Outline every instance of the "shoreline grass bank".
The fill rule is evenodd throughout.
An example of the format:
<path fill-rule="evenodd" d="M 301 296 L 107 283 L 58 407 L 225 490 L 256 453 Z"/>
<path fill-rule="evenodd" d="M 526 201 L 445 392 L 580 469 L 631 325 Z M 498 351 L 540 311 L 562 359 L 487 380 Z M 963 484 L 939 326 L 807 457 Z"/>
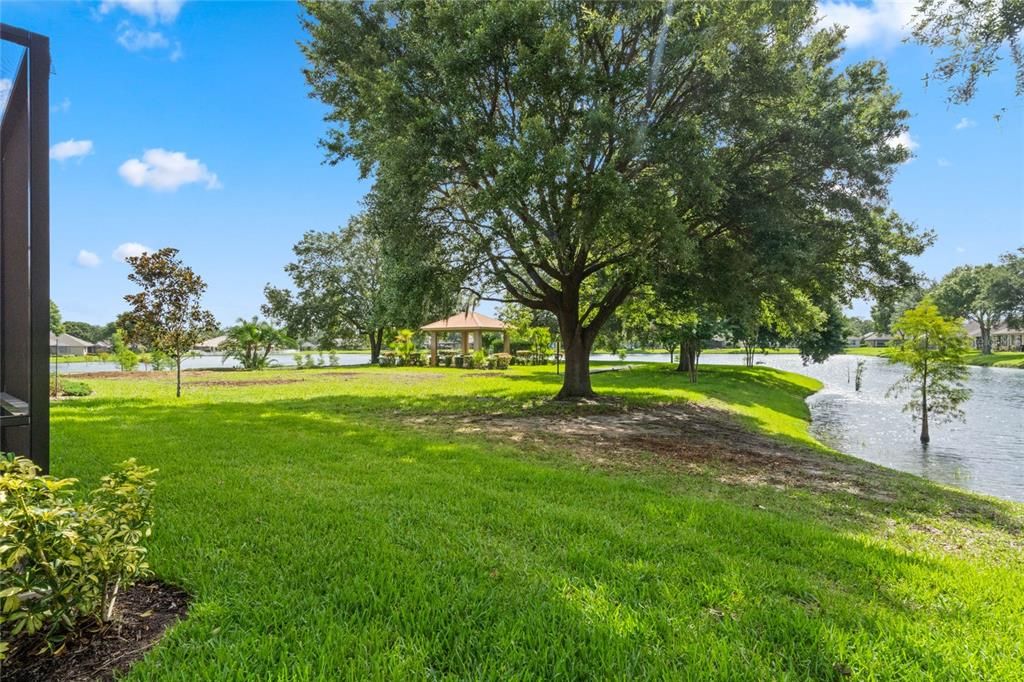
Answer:
<path fill-rule="evenodd" d="M 186 373 L 183 398 L 175 400 L 171 375 L 90 378 L 95 394 L 53 407 L 54 474 L 81 478 L 86 489 L 115 463 L 131 456 L 159 470 L 151 564 L 162 579 L 185 587 L 194 597 L 191 613 L 127 677 L 131 680 L 195 679 L 496 678 L 522 677 L 729 679 L 880 677 L 1018 679 L 1024 635 L 1024 506 L 962 492 L 830 452 L 809 436 L 806 396 L 819 388 L 813 379 L 766 368 L 707 366 L 696 386 L 663 364 L 593 376 L 600 400 L 570 406 L 550 401 L 559 383 L 550 368 L 517 367 L 507 372 L 363 368 Z M 722 441 L 715 453 L 689 443 L 700 412 L 678 411 L 678 431 L 635 441 L 629 461 L 620 461 L 608 434 L 588 437 L 591 459 L 580 458 L 575 441 L 554 437 L 520 442 L 491 427 L 496 419 L 534 425 L 616 415 L 616 424 L 635 421 L 655 409 L 677 408 L 735 413 L 746 430 L 772 436 L 774 446 L 836 473 L 836 487 L 805 487 L 796 475 L 777 483 L 739 474 L 730 459 L 739 445 Z"/>

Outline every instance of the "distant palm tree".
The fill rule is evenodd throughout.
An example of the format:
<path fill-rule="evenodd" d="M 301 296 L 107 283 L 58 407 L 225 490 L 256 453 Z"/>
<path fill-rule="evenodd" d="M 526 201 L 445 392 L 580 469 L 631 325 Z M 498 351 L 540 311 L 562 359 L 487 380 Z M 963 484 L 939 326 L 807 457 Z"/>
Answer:
<path fill-rule="evenodd" d="M 254 316 L 250 322 L 239 318 L 236 325 L 227 331 L 227 339 L 223 347 L 225 351 L 225 359 L 232 358 L 238 360 L 242 367 L 247 370 L 265 369 L 273 362 L 268 357 L 274 349 L 292 346 L 296 343 L 281 330 L 275 329 L 269 322 L 261 322 Z"/>

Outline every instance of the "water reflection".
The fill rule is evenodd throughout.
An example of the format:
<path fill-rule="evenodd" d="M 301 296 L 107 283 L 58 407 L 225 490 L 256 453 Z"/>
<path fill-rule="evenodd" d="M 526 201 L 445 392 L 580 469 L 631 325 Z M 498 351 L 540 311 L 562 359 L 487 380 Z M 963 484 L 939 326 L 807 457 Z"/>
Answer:
<path fill-rule="evenodd" d="M 766 365 L 811 376 L 823 382 L 825 388 L 807 400 L 812 413 L 812 433 L 821 441 L 840 451 L 889 467 L 918 474 L 934 480 L 1014 500 L 1024 501 L 1024 370 L 971 367 L 968 383 L 973 395 L 963 407 L 967 421 L 931 425 L 932 442 L 927 447 L 920 445 L 918 425 L 902 408 L 903 400 L 884 396 L 900 375 L 900 368 L 878 358 L 851 356 L 836 356 L 821 364 L 804 366 L 797 355 L 758 355 L 756 361 Z M 700 361 L 707 364 L 742 364 L 742 355 L 705 354 Z M 855 391 L 854 376 L 858 359 L 866 362 L 861 392 Z M 668 356 L 628 356 L 629 361 L 669 362 Z"/>

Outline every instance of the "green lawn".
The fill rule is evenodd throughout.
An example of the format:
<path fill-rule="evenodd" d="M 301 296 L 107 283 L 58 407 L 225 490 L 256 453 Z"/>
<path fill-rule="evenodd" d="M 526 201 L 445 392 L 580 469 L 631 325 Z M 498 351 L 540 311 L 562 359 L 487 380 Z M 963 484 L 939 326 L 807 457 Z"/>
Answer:
<path fill-rule="evenodd" d="M 819 387 L 814 380 L 765 368 L 706 367 L 697 386 L 663 366 L 594 375 L 596 389 L 614 398 L 575 408 L 593 414 L 689 400 L 732 409 L 746 425 L 802 445 L 827 468 L 855 468 L 871 495 L 841 487 L 828 491 L 762 484 L 723 476 L 727 465 L 682 469 L 651 455 L 645 467 L 589 464 L 556 440 L 541 448 L 457 428 L 466 415 L 526 416 L 538 420 L 563 416 L 571 408 L 546 400 L 559 385 L 550 368 L 516 368 L 504 374 L 439 370 L 328 369 L 188 373 L 184 398 L 175 401 L 171 379 L 89 379 L 94 396 L 60 402 L 53 409 L 53 470 L 92 483 L 129 455 L 160 469 L 151 562 L 160 577 L 185 587 L 195 598 L 190 615 L 131 671 L 132 680 L 543 679 L 888 679 L 1021 679 L 1024 674 L 1024 507 L 945 488 L 828 452 L 808 436 L 805 396 Z"/>
<path fill-rule="evenodd" d="M 967 364 L 978 366 L 991 366 L 1007 368 L 1024 368 L 1024 353 L 1018 352 L 995 352 L 986 356 L 977 351 L 971 351 L 966 360 Z M 880 348 L 868 347 L 845 348 L 845 354 L 885 357 L 889 349 L 884 347 Z"/>

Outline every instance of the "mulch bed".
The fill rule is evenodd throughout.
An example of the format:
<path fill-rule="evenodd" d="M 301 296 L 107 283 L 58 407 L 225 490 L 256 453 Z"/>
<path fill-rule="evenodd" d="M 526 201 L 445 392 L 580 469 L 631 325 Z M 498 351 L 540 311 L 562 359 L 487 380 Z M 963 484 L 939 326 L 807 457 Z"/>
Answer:
<path fill-rule="evenodd" d="M 34 655 L 42 646 L 41 641 L 28 639 L 14 642 L 8 659 L 1 664 L 0 679 L 4 682 L 81 682 L 97 680 L 112 680 L 118 674 L 124 673 L 158 641 L 168 627 L 185 617 L 188 606 L 188 595 L 176 587 L 157 582 L 139 583 L 126 590 L 118 597 L 115 609 L 115 619 L 103 628 L 86 632 L 72 640 L 67 641 L 65 649 L 58 656 Z"/>

